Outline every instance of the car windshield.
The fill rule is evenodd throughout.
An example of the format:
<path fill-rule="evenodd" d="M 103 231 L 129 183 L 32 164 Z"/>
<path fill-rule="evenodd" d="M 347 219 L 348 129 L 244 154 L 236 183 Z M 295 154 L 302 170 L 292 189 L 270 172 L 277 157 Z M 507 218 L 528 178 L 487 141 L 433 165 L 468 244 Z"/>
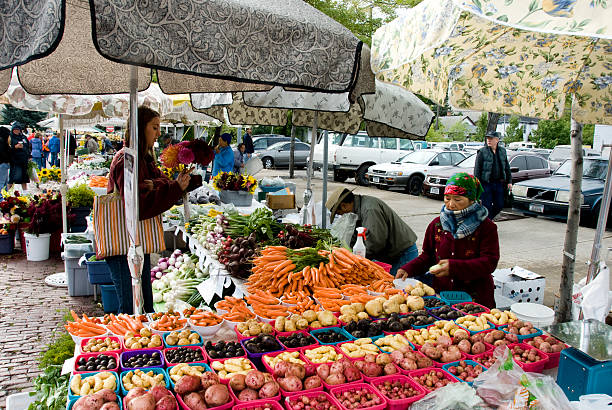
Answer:
<path fill-rule="evenodd" d="M 587 178 L 605 180 L 607 171 L 608 162 L 607 160 L 593 159 L 584 159 L 583 174 L 583 178 Z M 562 176 L 566 176 L 570 177 L 571 173 L 572 161 L 567 159 L 554 173 L 554 175 Z"/>
<path fill-rule="evenodd" d="M 571 157 L 571 149 L 568 147 L 555 147 L 551 153 L 549 159 L 553 161 L 562 161 Z"/>
<path fill-rule="evenodd" d="M 432 151 L 427 151 L 419 150 L 410 153 L 400 158 L 398 162 L 404 163 L 408 163 L 427 164 L 432 158 L 438 154 L 438 152 Z"/>
<path fill-rule="evenodd" d="M 477 155 L 475 154 L 471 154 L 470 156 L 463 160 L 454 165 L 454 166 L 465 168 L 474 168 Z"/>

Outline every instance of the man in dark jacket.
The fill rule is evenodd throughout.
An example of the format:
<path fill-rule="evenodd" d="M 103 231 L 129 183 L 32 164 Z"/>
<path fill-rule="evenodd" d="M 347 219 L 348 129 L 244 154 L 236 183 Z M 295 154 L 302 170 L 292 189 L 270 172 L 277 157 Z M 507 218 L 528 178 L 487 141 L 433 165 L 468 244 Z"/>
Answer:
<path fill-rule="evenodd" d="M 511 172 L 506 150 L 498 144 L 500 139 L 498 132 L 491 132 L 486 134 L 486 146 L 480 149 L 477 154 L 474 171 L 474 175 L 479 179 L 482 184 L 484 191 L 481 197 L 482 203 L 489 211 L 489 217 L 492 221 L 498 213 L 503 209 L 506 189 L 510 190 L 512 187 L 512 179 Z"/>
<path fill-rule="evenodd" d="M 243 142 L 245 145 L 245 156 L 247 160 L 251 158 L 253 153 L 254 153 L 254 147 L 252 137 L 252 129 L 253 128 L 250 127 L 246 128 L 246 132 L 243 137 Z"/>
<path fill-rule="evenodd" d="M 7 128 L 0 126 L 0 190 L 5 189 L 7 185 L 9 176 L 10 162 L 10 155 L 9 140 L 10 132 Z"/>

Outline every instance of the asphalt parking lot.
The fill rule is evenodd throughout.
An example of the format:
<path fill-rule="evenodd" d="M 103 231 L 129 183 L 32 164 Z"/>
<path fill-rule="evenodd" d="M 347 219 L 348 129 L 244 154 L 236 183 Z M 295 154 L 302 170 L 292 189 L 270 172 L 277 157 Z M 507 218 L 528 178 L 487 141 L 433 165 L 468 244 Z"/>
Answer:
<path fill-rule="evenodd" d="M 510 268 L 517 265 L 546 277 L 545 304 L 552 307 L 554 303 L 554 296 L 559 290 L 566 223 L 540 217 L 535 218 L 516 215 L 510 210 L 501 214 L 507 218 L 497 222 L 501 253 L 499 268 Z M 376 196 L 386 201 L 398 214 L 418 234 L 418 246 L 420 247 L 427 226 L 438 214 L 443 202 L 421 196 L 417 197 L 403 193 L 367 187 L 359 187 L 355 192 L 360 194 Z M 576 283 L 587 274 L 587 262 L 590 257 L 596 230 L 580 226 L 579 230 L 576 259 L 575 278 Z M 296 184 L 296 201 L 300 207 L 303 203 L 302 195 L 306 186 L 306 171 L 296 170 L 294 179 L 288 180 L 289 170 L 272 170 L 262 170 L 257 174 L 258 178 L 278 176 Z M 313 190 L 316 201 L 321 201 L 323 181 L 321 172 L 316 172 L 313 181 Z M 354 180 L 350 179 L 345 183 L 334 183 L 330 172 L 329 176 L 328 191 L 332 191 L 337 187 L 347 185 L 355 185 Z M 604 236 L 604 249 L 612 245 L 612 232 L 606 232 Z"/>

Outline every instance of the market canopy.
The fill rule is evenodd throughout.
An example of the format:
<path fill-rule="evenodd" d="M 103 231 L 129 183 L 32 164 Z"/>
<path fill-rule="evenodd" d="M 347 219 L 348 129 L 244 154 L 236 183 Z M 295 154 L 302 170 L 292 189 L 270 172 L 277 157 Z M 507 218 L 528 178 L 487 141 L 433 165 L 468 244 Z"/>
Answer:
<path fill-rule="evenodd" d="M 128 92 L 129 65 L 141 66 L 138 89 L 145 90 L 151 81 L 150 69 L 158 69 L 158 80 L 163 91 L 171 94 L 188 91 L 210 91 L 265 90 L 277 85 L 324 92 L 346 92 L 352 90 L 357 80 L 362 44 L 347 28 L 301 0 L 209 0 L 183 0 L 179 6 L 173 2 L 140 2 L 136 0 L 42 0 L 35 2 L 8 0 L 0 13 L 0 27 L 24 29 L 1 30 L 0 35 L 0 90 L 6 88 L 9 78 L 2 70 L 19 65 L 19 79 L 26 90 L 33 94 L 92 94 Z"/>
<path fill-rule="evenodd" d="M 612 7 L 607 7 L 606 2 L 586 0 L 561 1 L 539 0 L 528 1 L 508 0 L 425 0 L 416 7 L 402 11 L 397 19 L 377 30 L 373 37 L 372 68 L 378 79 L 405 87 L 442 105 L 448 96 L 451 105 L 460 108 L 521 115 L 546 119 L 556 119 L 562 117 L 567 94 L 574 94 L 573 118 L 582 123 L 612 123 Z"/>

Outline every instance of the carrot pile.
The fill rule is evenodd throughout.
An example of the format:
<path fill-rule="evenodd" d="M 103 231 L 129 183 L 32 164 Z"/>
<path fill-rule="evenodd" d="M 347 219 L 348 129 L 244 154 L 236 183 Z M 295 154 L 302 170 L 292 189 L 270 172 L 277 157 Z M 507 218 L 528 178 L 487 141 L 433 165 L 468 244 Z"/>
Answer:
<path fill-rule="evenodd" d="M 127 332 L 132 332 L 137 335 L 144 326 L 141 321 L 130 316 L 126 314 L 120 314 L 116 316 L 114 314 L 110 314 L 110 321 L 107 325 L 107 328 L 113 333 L 117 335 L 124 336 Z"/>
<path fill-rule="evenodd" d="M 391 276 L 391 279 L 381 279 L 373 282 L 369 285 L 369 289 L 374 292 L 383 293 L 388 289 L 393 289 L 394 287 L 392 282 L 393 278 Z"/>
<path fill-rule="evenodd" d="M 228 312 L 223 314 L 222 313 L 221 317 L 229 321 L 234 322 L 245 322 L 246 320 L 255 318 L 255 314 L 249 310 L 244 300 L 233 297 L 227 296 L 223 300 L 219 301 L 216 305 L 217 309 L 222 309 Z"/>
<path fill-rule="evenodd" d="M 316 304 L 313 299 L 309 297 L 306 293 L 300 290 L 301 291 L 290 293 L 284 296 L 281 302 L 291 305 L 286 309 L 291 313 L 298 314 L 302 314 L 308 310 L 312 310 L 317 311 L 321 309 L 320 305 Z"/>
<path fill-rule="evenodd" d="M 85 313 L 81 319 L 72 309 L 70 312 L 75 322 L 68 321 L 65 326 L 66 329 L 71 335 L 81 337 L 92 337 L 102 335 L 107 332 L 106 328 L 102 325 L 94 322 L 94 318 L 89 318 Z"/>
<path fill-rule="evenodd" d="M 375 299 L 377 297 L 369 294 L 358 294 L 350 297 L 350 302 L 353 303 L 360 303 L 364 304 L 371 300 Z"/>
<path fill-rule="evenodd" d="M 253 309 L 256 314 L 264 318 L 273 319 L 279 316 L 285 317 L 289 315 L 288 308 L 285 306 L 281 305 L 279 299 L 273 296 L 272 293 L 258 289 L 252 289 L 246 299 Z"/>
<path fill-rule="evenodd" d="M 189 318 L 191 315 L 199 313 L 204 312 L 202 309 L 196 308 L 192 306 L 190 306 L 190 307 L 183 310 L 183 312 L 182 312 L 184 317 Z"/>
<path fill-rule="evenodd" d="M 97 176 L 93 175 L 91 176 L 90 177 L 89 186 L 92 187 L 106 188 L 108 184 L 108 178 L 103 176 Z"/>
<path fill-rule="evenodd" d="M 211 326 L 216 325 L 222 322 L 223 318 L 212 312 L 203 311 L 199 313 L 195 313 L 190 316 L 191 323 L 196 326 Z"/>
<path fill-rule="evenodd" d="M 182 329 L 185 325 L 188 319 L 183 319 L 175 315 L 167 314 L 162 314 L 161 318 L 155 322 L 150 325 L 152 329 L 160 331 L 174 331 Z M 190 316 L 193 320 L 194 315 Z"/>
<path fill-rule="evenodd" d="M 151 318 L 155 321 L 160 319 L 164 316 L 172 316 L 179 317 L 181 316 L 179 312 L 177 311 L 170 311 L 166 312 L 158 312 L 151 314 Z"/>
<path fill-rule="evenodd" d="M 357 284 L 367 286 L 378 281 L 391 282 L 394 278 L 381 267 L 368 259 L 355 255 L 343 248 L 334 248 L 331 252 L 309 248 L 293 250 L 280 246 L 271 246 L 262 250 L 262 255 L 254 259 L 253 273 L 247 283 L 249 292 L 253 293 L 258 290 L 271 292 L 271 296 L 279 296 L 301 290 L 308 295 L 312 295 L 316 287 L 339 289 L 342 285 L 351 284 Z"/>
<path fill-rule="evenodd" d="M 343 296 L 349 297 L 362 294 L 368 294 L 366 287 L 364 286 L 353 284 L 345 284 L 340 287 L 340 290 Z"/>

